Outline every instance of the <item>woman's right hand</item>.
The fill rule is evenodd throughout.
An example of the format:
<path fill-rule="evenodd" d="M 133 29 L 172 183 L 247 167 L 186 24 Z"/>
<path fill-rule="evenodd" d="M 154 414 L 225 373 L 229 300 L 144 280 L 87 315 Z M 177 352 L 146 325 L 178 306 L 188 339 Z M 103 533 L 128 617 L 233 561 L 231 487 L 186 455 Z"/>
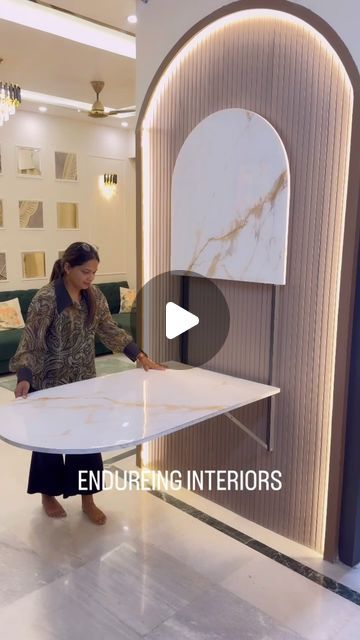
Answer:
<path fill-rule="evenodd" d="M 30 384 L 28 381 L 24 380 L 20 382 L 18 382 L 18 383 L 15 390 L 15 396 L 16 398 L 20 397 L 27 398 L 28 392 L 30 388 Z"/>

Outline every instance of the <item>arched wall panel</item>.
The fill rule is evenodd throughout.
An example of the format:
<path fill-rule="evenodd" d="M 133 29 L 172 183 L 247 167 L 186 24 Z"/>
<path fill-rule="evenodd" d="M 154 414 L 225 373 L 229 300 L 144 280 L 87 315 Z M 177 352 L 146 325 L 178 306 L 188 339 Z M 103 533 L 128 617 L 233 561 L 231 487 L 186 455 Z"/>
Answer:
<path fill-rule="evenodd" d="M 274 453 L 266 453 L 223 416 L 146 445 L 143 452 L 147 465 L 163 469 L 281 469 L 283 476 L 283 489 L 279 492 L 210 491 L 203 494 L 238 513 L 286 536 L 319 550 L 323 548 L 325 526 L 338 312 L 353 101 L 352 88 L 344 66 L 324 38 L 303 22 L 279 11 L 264 11 L 260 14 L 238 10 L 235 20 L 226 19 L 193 38 L 174 60 L 172 73 L 161 78 L 162 89 L 155 92 L 142 121 L 142 176 L 143 266 L 142 283 L 170 269 L 170 225 L 171 177 L 178 153 L 186 137 L 201 120 L 217 110 L 238 107 L 257 112 L 273 125 L 283 140 L 289 159 L 291 179 L 291 191 L 286 285 L 273 290 L 272 286 L 217 280 L 228 303 L 231 315 L 230 333 L 222 349 L 207 365 L 210 369 L 279 386 L 282 390 L 276 400 Z M 166 353 L 160 349 L 159 333 L 165 331 L 163 309 L 153 300 L 144 317 L 144 347 L 159 360 L 178 358 L 178 344 L 170 343 Z M 261 436 L 265 433 L 269 418 L 269 405 L 265 402 L 238 411 L 234 414 Z M 201 297 L 201 283 L 191 277 L 190 297 Z M 166 292 L 169 300 L 179 300 L 179 291 L 171 291 L 169 286 Z M 273 301 L 276 321 L 272 332 Z M 200 351 L 202 345 L 191 345 Z"/>

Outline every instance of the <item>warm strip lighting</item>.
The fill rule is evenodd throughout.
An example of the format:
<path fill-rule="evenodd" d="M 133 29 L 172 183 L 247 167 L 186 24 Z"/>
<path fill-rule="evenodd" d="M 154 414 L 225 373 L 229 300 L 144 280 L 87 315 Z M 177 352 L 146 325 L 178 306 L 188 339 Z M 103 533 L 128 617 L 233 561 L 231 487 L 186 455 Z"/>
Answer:
<path fill-rule="evenodd" d="M 48 33 L 99 49 L 134 59 L 136 58 L 136 50 L 135 37 L 129 34 L 123 33 L 70 14 L 26 0 L 0 0 L 0 19 L 5 20 Z"/>
<path fill-rule="evenodd" d="M 22 97 L 23 101 L 45 104 L 72 109 L 80 111 L 89 111 L 93 104 L 73 100 L 57 96 L 48 95 L 26 90 L 22 90 Z M 121 113 L 110 117 L 115 117 L 120 119 L 134 117 L 136 113 Z M 117 108 L 115 107 L 105 107 L 105 113 Z M 129 110 L 135 109 L 135 106 L 128 106 Z"/>
<path fill-rule="evenodd" d="M 154 113 L 165 88 L 173 75 L 177 70 L 181 64 L 202 42 L 215 33 L 220 31 L 228 25 L 239 23 L 254 19 L 273 18 L 289 24 L 300 26 L 315 37 L 322 45 L 326 47 L 328 54 L 332 56 L 337 63 L 343 66 L 339 57 L 326 38 L 310 25 L 299 18 L 290 14 L 280 11 L 269 9 L 250 9 L 248 10 L 238 11 L 225 16 L 208 25 L 194 36 L 183 47 L 175 56 L 163 73 L 154 91 L 143 120 L 142 129 L 149 127 Z"/>

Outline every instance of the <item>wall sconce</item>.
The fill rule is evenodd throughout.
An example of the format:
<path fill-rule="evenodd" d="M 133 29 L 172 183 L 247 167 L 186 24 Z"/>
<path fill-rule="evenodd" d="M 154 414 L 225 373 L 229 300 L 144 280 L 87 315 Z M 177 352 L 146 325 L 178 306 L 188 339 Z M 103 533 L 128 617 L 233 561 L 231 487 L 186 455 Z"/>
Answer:
<path fill-rule="evenodd" d="M 118 176 L 115 174 L 105 173 L 105 174 L 98 176 L 98 184 L 99 190 L 104 198 L 108 200 L 112 199 L 116 195 Z"/>
<path fill-rule="evenodd" d="M 104 185 L 108 186 L 112 186 L 117 184 L 117 174 L 106 174 L 108 173 L 104 174 Z"/>

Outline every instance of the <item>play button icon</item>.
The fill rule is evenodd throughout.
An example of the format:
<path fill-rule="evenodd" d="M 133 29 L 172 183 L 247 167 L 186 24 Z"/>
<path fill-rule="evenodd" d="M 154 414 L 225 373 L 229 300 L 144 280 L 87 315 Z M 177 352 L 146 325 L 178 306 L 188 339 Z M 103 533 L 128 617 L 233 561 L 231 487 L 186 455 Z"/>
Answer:
<path fill-rule="evenodd" d="M 172 302 L 168 302 L 166 305 L 166 336 L 168 339 L 172 339 L 178 336 L 199 324 L 199 318 L 195 315 Z"/>
<path fill-rule="evenodd" d="M 130 313 L 130 333 L 137 344 L 148 352 L 150 357 L 160 362 L 174 361 L 197 367 L 201 367 L 210 361 L 223 346 L 230 328 L 230 314 L 228 305 L 222 289 L 223 283 L 218 284 L 211 279 L 191 271 L 168 271 L 159 274 L 148 280 L 138 292 Z"/>

